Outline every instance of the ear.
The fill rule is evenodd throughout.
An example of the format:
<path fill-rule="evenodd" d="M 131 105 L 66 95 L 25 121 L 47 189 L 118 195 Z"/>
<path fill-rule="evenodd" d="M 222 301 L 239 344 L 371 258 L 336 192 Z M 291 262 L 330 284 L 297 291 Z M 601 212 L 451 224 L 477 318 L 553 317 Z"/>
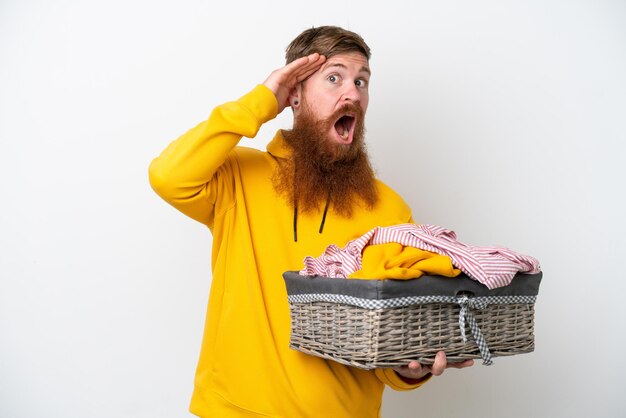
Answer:
<path fill-rule="evenodd" d="M 289 103 L 290 105 L 294 110 L 299 108 L 302 102 L 302 83 L 298 83 L 294 88 L 292 88 L 289 94 Z"/>

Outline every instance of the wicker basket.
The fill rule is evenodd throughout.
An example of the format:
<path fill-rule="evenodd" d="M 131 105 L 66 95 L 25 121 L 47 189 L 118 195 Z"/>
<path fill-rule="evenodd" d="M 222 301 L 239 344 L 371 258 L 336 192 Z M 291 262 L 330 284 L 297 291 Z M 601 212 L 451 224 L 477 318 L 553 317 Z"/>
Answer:
<path fill-rule="evenodd" d="M 286 283 L 291 315 L 291 332 L 290 347 L 305 353 L 336 361 L 340 363 L 365 369 L 402 366 L 413 360 L 432 365 L 437 351 L 445 351 L 449 362 L 482 357 L 484 364 L 492 364 L 491 357 L 507 356 L 534 351 L 534 305 L 542 274 L 517 274 L 510 285 L 492 290 L 473 280 L 463 276 L 451 279 L 437 276 L 427 276 L 411 280 L 366 280 L 300 276 L 297 272 L 287 272 L 283 275 Z"/>

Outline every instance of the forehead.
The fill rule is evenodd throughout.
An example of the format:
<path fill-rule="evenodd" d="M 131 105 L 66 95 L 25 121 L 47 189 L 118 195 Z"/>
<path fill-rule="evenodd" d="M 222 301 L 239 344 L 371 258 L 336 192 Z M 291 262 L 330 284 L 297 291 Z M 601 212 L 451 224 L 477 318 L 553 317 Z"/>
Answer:
<path fill-rule="evenodd" d="M 356 52 L 349 53 L 345 53 L 334 55 L 328 58 L 319 71 L 324 71 L 329 68 L 343 68 L 349 70 L 371 74 L 371 72 L 367 58 L 363 54 Z"/>

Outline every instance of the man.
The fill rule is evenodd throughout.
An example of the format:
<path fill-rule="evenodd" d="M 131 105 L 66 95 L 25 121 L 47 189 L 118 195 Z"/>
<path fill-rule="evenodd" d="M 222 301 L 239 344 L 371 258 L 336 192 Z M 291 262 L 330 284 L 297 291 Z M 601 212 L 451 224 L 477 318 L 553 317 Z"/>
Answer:
<path fill-rule="evenodd" d="M 401 368 L 366 371 L 308 355 L 289 349 L 290 317 L 282 274 L 285 270 L 299 270 L 306 255 L 320 255 L 329 244 L 343 245 L 374 227 L 411 222 L 411 211 L 399 195 L 374 177 L 363 143 L 363 119 L 369 103 L 370 49 L 358 34 L 335 27 L 322 27 L 305 30 L 287 47 L 287 65 L 271 73 L 264 83 L 236 101 L 216 107 L 208 119 L 175 140 L 150 166 L 150 181 L 156 192 L 180 211 L 209 227 L 213 235 L 212 284 L 204 335 L 190 411 L 200 417 L 356 417 L 379 417 L 384 384 L 401 391 L 416 388 L 433 375 L 440 375 L 446 367 L 467 367 L 473 362 L 447 364 L 444 352 L 438 354 L 432 368 L 415 362 Z M 291 107 L 295 118 L 292 131 L 278 131 L 265 152 L 237 146 L 243 136 L 254 138 L 262 124 L 272 119 L 287 107 Z"/>

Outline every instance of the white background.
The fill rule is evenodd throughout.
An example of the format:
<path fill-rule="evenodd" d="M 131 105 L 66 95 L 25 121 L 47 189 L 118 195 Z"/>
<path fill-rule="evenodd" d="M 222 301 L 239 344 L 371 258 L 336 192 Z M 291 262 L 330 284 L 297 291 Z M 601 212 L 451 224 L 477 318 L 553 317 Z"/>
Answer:
<path fill-rule="evenodd" d="M 283 1 L 55 1 L 1 0 L 0 17 L 0 416 L 8 418 L 41 417 L 186 417 L 210 284 L 210 234 L 205 228 L 174 211 L 151 191 L 146 174 L 149 162 L 173 139 L 208 116 L 213 106 L 240 97 L 283 63 L 284 48 L 302 29 L 325 24 L 337 24 L 362 34 L 373 49 L 371 99 L 367 122 L 369 147 L 379 176 L 406 197 L 417 221 L 445 226 L 456 231 L 462 241 L 476 245 L 503 245 L 540 258 L 545 275 L 536 307 L 536 350 L 533 354 L 496 359 L 495 366 L 448 372 L 419 390 L 403 393 L 386 390 L 383 417 L 624 417 L 625 328 L 624 201 L 626 118 L 626 4 L 622 1 L 456 1 L 312 2 L 305 4 Z M 291 123 L 287 112 L 243 144 L 263 148 L 274 131 Z"/>

